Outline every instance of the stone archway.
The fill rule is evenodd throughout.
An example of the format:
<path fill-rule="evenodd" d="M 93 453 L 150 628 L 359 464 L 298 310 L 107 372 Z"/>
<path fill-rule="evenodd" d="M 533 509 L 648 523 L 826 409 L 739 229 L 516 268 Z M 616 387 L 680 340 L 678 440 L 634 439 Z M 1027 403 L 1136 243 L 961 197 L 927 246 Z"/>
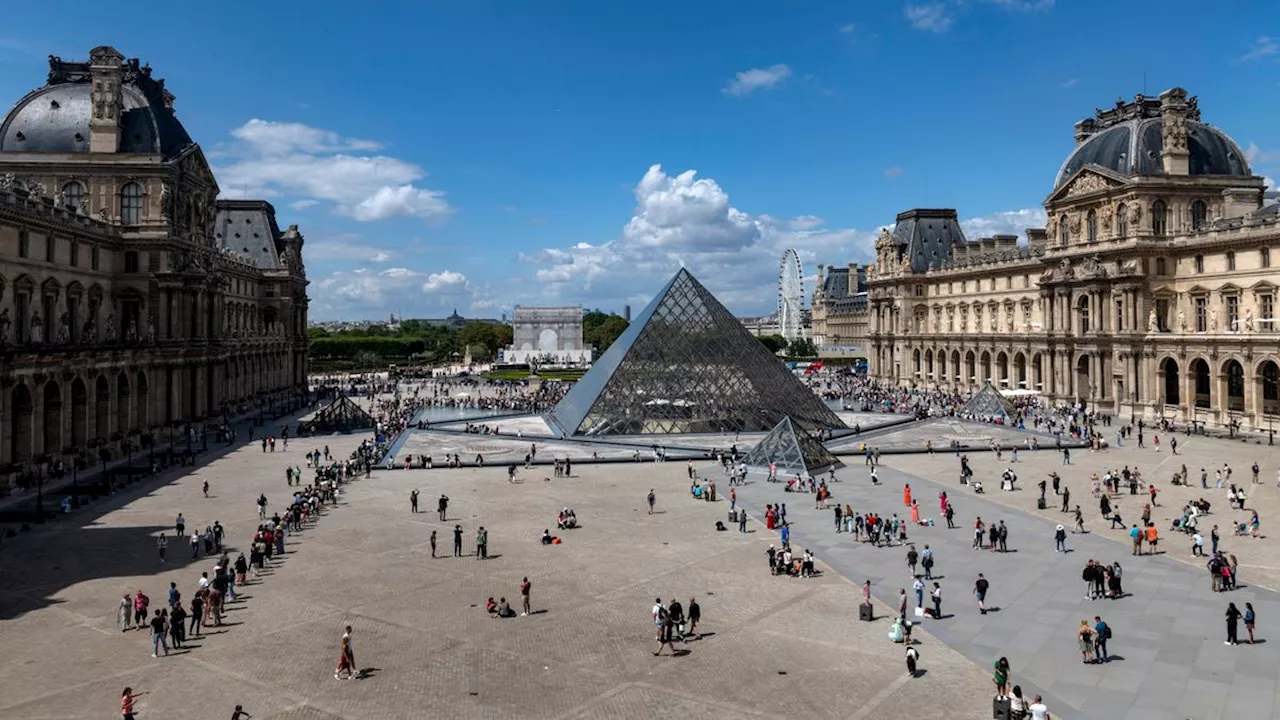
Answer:
<path fill-rule="evenodd" d="M 126 372 L 121 372 L 117 377 L 116 399 L 117 405 L 116 431 L 123 434 L 132 428 L 130 419 L 131 401 L 130 383 Z"/>
<path fill-rule="evenodd" d="M 1160 366 L 1160 371 L 1163 375 L 1163 392 L 1165 405 L 1180 405 L 1181 385 L 1180 369 L 1177 362 L 1172 357 L 1163 359 Z"/>
<path fill-rule="evenodd" d="M 135 422 L 139 428 L 145 428 L 150 426 L 149 391 L 146 375 L 144 371 L 139 370 L 136 375 L 136 387 L 134 395 L 136 399 Z"/>
<path fill-rule="evenodd" d="M 42 396 L 43 424 L 43 453 L 51 455 L 61 453 L 63 445 L 62 420 L 62 395 L 61 388 L 55 380 L 48 380 L 44 385 Z"/>
<path fill-rule="evenodd" d="M 1028 384 L 1026 356 L 1023 353 L 1019 352 L 1015 354 L 1013 363 L 1014 371 L 1011 386 L 1020 389 L 1027 389 Z"/>
<path fill-rule="evenodd" d="M 25 383 L 18 383 L 10 393 L 10 407 L 12 414 L 12 422 L 9 431 L 9 455 L 12 462 L 23 463 L 31 457 L 32 432 L 34 404 L 32 394 Z"/>
<path fill-rule="evenodd" d="M 1223 366 L 1223 373 L 1226 379 L 1227 397 L 1226 410 L 1233 412 L 1243 412 L 1245 408 L 1245 374 L 1241 363 L 1234 359 L 1228 359 Z"/>
<path fill-rule="evenodd" d="M 1262 413 L 1266 415 L 1280 415 L 1280 365 L 1273 361 L 1267 360 L 1259 364 L 1258 375 L 1261 381 Z"/>
<path fill-rule="evenodd" d="M 515 307 L 513 315 L 513 348 L 525 351 L 536 351 L 541 353 L 561 351 L 580 351 L 584 349 L 583 338 L 583 315 L 581 307 Z"/>
<path fill-rule="evenodd" d="M 996 365 L 997 370 L 996 375 L 996 387 L 1005 388 L 1011 387 L 1009 371 L 1009 364 L 1008 355 L 1002 351 L 997 354 Z"/>
<path fill-rule="evenodd" d="M 1191 363 L 1191 374 L 1194 379 L 1194 407 L 1198 408 L 1207 409 L 1211 407 L 1212 399 L 1212 393 L 1211 378 L 1208 364 L 1204 359 L 1198 358 Z"/>
<path fill-rule="evenodd" d="M 88 438 L 88 393 L 84 380 L 76 376 L 71 385 L 71 433 L 70 444 L 78 449 L 83 448 Z"/>
<path fill-rule="evenodd" d="M 1091 392 L 1091 378 L 1089 366 L 1089 357 L 1082 355 L 1077 360 L 1075 371 L 1076 375 L 1076 396 L 1079 401 L 1083 403 L 1088 402 Z"/>
<path fill-rule="evenodd" d="M 95 382 L 95 405 L 94 409 L 96 438 L 106 441 L 110 433 L 110 404 L 111 394 L 110 385 L 105 375 L 99 375 Z"/>

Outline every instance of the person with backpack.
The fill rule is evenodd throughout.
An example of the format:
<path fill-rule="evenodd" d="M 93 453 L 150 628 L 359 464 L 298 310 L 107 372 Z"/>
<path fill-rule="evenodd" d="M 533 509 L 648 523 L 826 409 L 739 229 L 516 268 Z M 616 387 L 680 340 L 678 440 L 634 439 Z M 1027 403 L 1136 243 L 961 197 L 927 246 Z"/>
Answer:
<path fill-rule="evenodd" d="M 1095 656 L 1097 662 L 1109 662 L 1109 654 L 1107 648 L 1107 644 L 1112 635 L 1112 631 L 1109 625 L 1096 615 L 1094 619 L 1095 625 Z"/>

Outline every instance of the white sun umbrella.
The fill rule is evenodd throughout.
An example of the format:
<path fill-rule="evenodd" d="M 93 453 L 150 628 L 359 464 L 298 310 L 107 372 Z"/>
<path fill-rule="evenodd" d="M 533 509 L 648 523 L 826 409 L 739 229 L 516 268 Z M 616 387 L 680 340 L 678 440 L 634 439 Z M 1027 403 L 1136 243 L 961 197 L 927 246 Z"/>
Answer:
<path fill-rule="evenodd" d="M 454 395 L 454 397 L 470 397 L 470 393 L 464 392 L 459 392 Z"/>

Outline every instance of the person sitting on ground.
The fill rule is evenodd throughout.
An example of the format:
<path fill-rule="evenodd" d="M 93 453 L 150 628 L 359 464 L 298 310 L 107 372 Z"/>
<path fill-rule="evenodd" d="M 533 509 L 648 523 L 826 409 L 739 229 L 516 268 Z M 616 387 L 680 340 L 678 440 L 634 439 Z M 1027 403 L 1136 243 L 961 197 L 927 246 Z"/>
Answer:
<path fill-rule="evenodd" d="M 517 616 L 515 612 L 509 605 L 505 597 L 501 597 L 499 602 L 495 616 L 499 618 L 509 618 Z"/>
<path fill-rule="evenodd" d="M 894 622 L 888 634 L 889 639 L 895 643 L 900 643 L 904 642 L 905 633 L 904 629 L 903 620 L 900 616 L 895 618 Z"/>
<path fill-rule="evenodd" d="M 983 487 L 981 481 L 975 479 L 970 482 L 971 487 L 975 493 L 980 494 L 984 493 Z"/>
<path fill-rule="evenodd" d="M 544 534 L 540 540 L 542 545 L 550 545 L 554 543 L 554 537 L 549 534 L 549 529 L 544 529 Z"/>
<path fill-rule="evenodd" d="M 498 607 L 496 601 L 491 596 L 487 601 L 485 606 L 486 612 L 492 615 L 496 613 Z"/>

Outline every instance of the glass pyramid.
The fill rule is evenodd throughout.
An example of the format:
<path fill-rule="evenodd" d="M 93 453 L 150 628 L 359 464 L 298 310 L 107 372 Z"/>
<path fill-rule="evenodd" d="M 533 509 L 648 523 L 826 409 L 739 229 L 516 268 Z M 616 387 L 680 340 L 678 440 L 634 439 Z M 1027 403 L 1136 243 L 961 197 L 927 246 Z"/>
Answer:
<path fill-rule="evenodd" d="M 838 417 L 720 303 L 683 267 L 548 415 L 549 425 L 562 436 L 587 435 L 746 432 L 766 432 L 789 414 L 801 429 L 844 427 Z"/>
<path fill-rule="evenodd" d="M 317 412 L 311 420 L 302 424 L 308 432 L 329 432 L 338 431 L 345 432 L 353 430 L 373 428 L 375 424 L 372 416 L 355 402 L 344 394 L 340 396 Z"/>
<path fill-rule="evenodd" d="M 1010 400 L 1003 395 L 989 382 L 968 400 L 961 410 L 961 414 L 984 418 L 992 417 L 1013 419 L 1017 414 L 1016 408 Z"/>
<path fill-rule="evenodd" d="M 843 467 L 843 463 L 808 432 L 796 429 L 789 416 L 783 418 L 757 445 L 747 452 L 743 461 L 749 468 L 767 468 L 771 463 L 775 464 L 780 475 L 815 475 L 831 467 Z"/>

